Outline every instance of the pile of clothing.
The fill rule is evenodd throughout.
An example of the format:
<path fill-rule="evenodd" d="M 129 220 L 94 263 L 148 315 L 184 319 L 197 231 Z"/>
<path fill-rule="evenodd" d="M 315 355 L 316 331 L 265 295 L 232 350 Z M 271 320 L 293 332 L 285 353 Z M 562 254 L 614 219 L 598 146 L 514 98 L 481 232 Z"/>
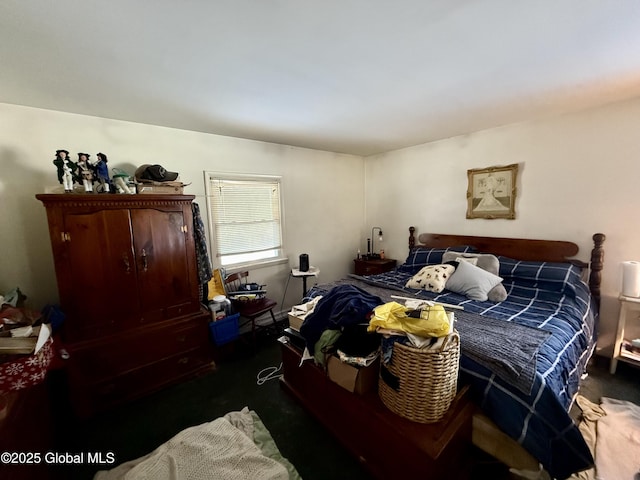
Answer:
<path fill-rule="evenodd" d="M 315 298 L 308 304 L 312 309 L 305 318 L 300 328 L 300 334 L 305 338 L 306 348 L 304 358 L 313 358 L 318 365 L 325 365 L 327 355 L 337 354 L 343 362 L 359 366 L 368 366 L 383 352 L 383 361 L 387 362 L 391 359 L 393 344 L 398 341 L 408 343 L 419 348 L 439 348 L 445 337 L 453 331 L 453 313 L 447 313 L 441 305 L 435 305 L 425 301 L 409 301 L 404 305 L 394 302 L 385 303 L 377 296 L 371 294 L 356 286 L 346 284 L 336 286 L 320 298 Z"/>
<path fill-rule="evenodd" d="M 453 312 L 446 312 L 442 305 L 435 305 L 428 301 L 410 300 L 403 305 L 396 302 L 390 302 L 376 308 L 369 325 L 369 331 L 374 331 L 382 335 L 381 350 L 384 364 L 390 363 L 393 355 L 393 347 L 396 342 L 422 349 L 440 349 L 449 335 L 453 333 L 454 317 Z"/>

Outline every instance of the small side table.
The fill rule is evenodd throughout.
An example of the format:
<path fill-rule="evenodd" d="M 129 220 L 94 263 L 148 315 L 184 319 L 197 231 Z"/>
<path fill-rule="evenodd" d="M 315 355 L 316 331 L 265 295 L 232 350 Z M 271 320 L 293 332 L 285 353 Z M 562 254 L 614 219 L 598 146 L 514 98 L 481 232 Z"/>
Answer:
<path fill-rule="evenodd" d="M 292 269 L 290 274 L 294 277 L 301 277 L 303 281 L 303 292 L 302 297 L 304 298 L 307 292 L 307 278 L 313 276 L 317 277 L 321 271 L 317 267 L 309 266 L 309 271 L 302 271 L 298 269 Z"/>
<path fill-rule="evenodd" d="M 630 297 L 619 294 L 620 310 L 617 327 L 617 331 L 614 346 L 613 354 L 610 365 L 610 373 L 615 374 L 617 366 L 617 362 L 621 361 L 632 364 L 636 366 L 640 366 L 640 353 L 634 353 L 624 348 L 623 343 L 625 339 L 625 331 L 627 320 L 631 321 L 633 320 L 637 321 L 640 316 L 640 298 Z"/>
<path fill-rule="evenodd" d="M 397 261 L 394 259 L 354 259 L 355 271 L 355 275 L 370 275 L 382 273 L 392 270 L 396 265 Z"/>

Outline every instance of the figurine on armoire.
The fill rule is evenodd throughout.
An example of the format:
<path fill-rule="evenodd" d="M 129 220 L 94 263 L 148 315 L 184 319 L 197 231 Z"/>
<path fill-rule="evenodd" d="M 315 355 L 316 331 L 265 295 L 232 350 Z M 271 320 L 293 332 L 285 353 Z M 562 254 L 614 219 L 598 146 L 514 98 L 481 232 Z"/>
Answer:
<path fill-rule="evenodd" d="M 134 194 L 135 190 L 129 187 L 128 183 L 130 176 L 125 171 L 114 168 L 113 173 L 113 183 L 115 187 L 117 193 L 124 194 Z"/>
<path fill-rule="evenodd" d="M 108 163 L 107 155 L 103 153 L 97 153 L 97 159 L 93 166 L 94 171 L 98 181 L 100 185 L 95 189 L 100 193 L 110 193 L 110 187 L 111 181 L 109 175 L 107 163 Z"/>
<path fill-rule="evenodd" d="M 91 165 L 89 159 L 90 155 L 86 153 L 78 153 L 77 171 L 76 176 L 80 182 L 82 180 L 82 184 L 86 193 L 93 192 L 93 184 L 94 176 Z"/>
<path fill-rule="evenodd" d="M 65 192 L 73 192 L 74 176 L 77 166 L 77 165 L 69 159 L 69 151 L 62 149 L 56 151 L 56 156 L 53 162 L 57 168 L 57 172 L 59 183 L 63 185 Z"/>

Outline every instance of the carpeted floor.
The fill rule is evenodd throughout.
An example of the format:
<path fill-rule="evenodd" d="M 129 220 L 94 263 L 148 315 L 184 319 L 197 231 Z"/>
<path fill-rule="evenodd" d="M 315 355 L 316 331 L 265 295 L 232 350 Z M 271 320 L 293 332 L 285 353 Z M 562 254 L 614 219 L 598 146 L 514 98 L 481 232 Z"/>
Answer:
<path fill-rule="evenodd" d="M 605 397 L 614 398 L 631 402 L 640 405 L 640 369 L 619 361 L 615 376 L 609 373 L 609 359 L 597 355 L 592 358 L 587 371 L 589 375 L 581 382 L 580 394 L 595 403 L 600 403 L 600 398 Z"/>
<path fill-rule="evenodd" d="M 170 388 L 88 420 L 79 421 L 68 415 L 57 430 L 57 451 L 88 451 L 113 452 L 119 463 L 144 455 L 186 427 L 210 421 L 231 411 L 240 410 L 246 406 L 256 411 L 271 433 L 284 456 L 294 463 L 304 479 L 323 478 L 368 478 L 358 463 L 339 447 L 330 435 L 293 399 L 280 388 L 278 381 L 278 370 L 280 366 L 280 346 L 275 337 L 259 338 L 260 343 L 256 353 L 240 344 L 234 349 L 225 347 L 226 358 L 219 360 L 217 371 Z M 85 465 L 79 467 L 57 468 L 59 478 L 90 479 L 97 468 Z M 318 458 L 317 451 L 323 451 L 322 458 Z"/>
<path fill-rule="evenodd" d="M 260 337 L 257 352 L 243 346 L 241 342 L 223 349 L 218 353 L 218 368 L 216 372 L 194 379 L 88 420 L 80 421 L 65 411 L 65 402 L 59 397 L 57 421 L 55 435 L 57 451 L 80 451 L 113 452 L 118 463 L 142 456 L 187 427 L 210 421 L 231 411 L 239 410 L 246 406 L 256 411 L 270 431 L 282 453 L 295 465 L 303 479 L 366 479 L 370 478 L 357 461 L 348 454 L 321 425 L 279 386 L 280 346 L 275 335 Z M 602 395 L 640 403 L 640 389 L 636 368 L 621 364 L 615 377 L 608 374 L 608 363 L 596 357 L 585 380 L 582 394 L 597 403 Z M 509 477 L 506 467 L 481 452 L 473 450 L 468 459 L 472 478 L 505 479 Z M 96 471 L 96 466 L 80 466 L 57 467 L 56 476 L 60 478 L 90 479 Z"/>

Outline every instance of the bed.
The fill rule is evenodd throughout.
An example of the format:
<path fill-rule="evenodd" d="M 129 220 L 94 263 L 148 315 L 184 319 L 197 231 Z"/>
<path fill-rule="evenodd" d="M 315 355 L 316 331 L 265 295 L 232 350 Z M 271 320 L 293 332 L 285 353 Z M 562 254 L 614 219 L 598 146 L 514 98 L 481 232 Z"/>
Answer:
<path fill-rule="evenodd" d="M 192 480 L 218 478 L 227 480 L 266 479 L 299 480 L 300 476 L 294 466 L 282 456 L 271 435 L 257 414 L 246 407 L 240 411 L 231 412 L 210 422 L 188 428 L 182 431 L 145 456 L 121 464 L 109 470 L 103 470 L 96 473 L 94 480 L 154 479 L 167 479 L 188 478 Z"/>
<path fill-rule="evenodd" d="M 553 478 L 563 478 L 593 465 L 593 459 L 586 443 L 569 413 L 596 343 L 601 273 L 603 265 L 605 235 L 593 234 L 594 245 L 588 262 L 577 260 L 578 246 L 571 242 L 467 236 L 421 233 L 416 244 L 415 227 L 409 227 L 409 254 L 403 263 L 389 272 L 367 276 L 350 275 L 338 281 L 314 286 L 308 294 L 308 298 L 326 294 L 339 285 L 354 285 L 381 298 L 385 302 L 398 298 L 422 298 L 463 308 L 469 325 L 476 318 L 499 324 L 505 335 L 501 338 L 516 352 L 520 338 L 528 338 L 527 332 L 542 334 L 542 338 L 531 361 L 533 371 L 528 389 L 514 384 L 492 364 L 475 355 L 470 335 L 461 338 L 460 382 L 469 385 L 480 412 L 474 420 L 473 442 L 509 465 L 520 469 L 530 459 L 543 467 Z M 405 287 L 406 282 L 425 266 L 443 264 L 443 258 L 466 254 L 494 255 L 499 261 L 499 272 L 507 297 L 504 301 L 472 300 L 464 289 L 457 293 L 445 288 L 440 293 Z"/>

